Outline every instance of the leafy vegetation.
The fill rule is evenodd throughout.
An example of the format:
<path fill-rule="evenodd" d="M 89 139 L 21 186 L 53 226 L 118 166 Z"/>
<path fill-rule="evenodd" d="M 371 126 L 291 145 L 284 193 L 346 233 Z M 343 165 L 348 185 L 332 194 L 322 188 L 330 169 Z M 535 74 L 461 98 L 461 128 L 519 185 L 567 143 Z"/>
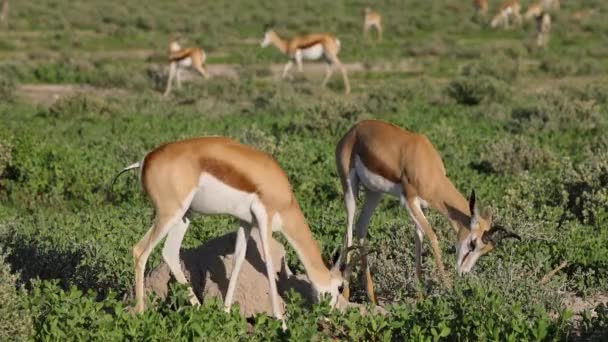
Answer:
<path fill-rule="evenodd" d="M 606 339 L 608 310 L 598 302 L 608 294 L 608 94 L 606 65 L 608 24 L 600 14 L 608 10 L 605 1 L 565 2 L 555 16 L 549 48 L 541 51 L 532 47 L 533 24 L 506 31 L 490 30 L 484 18 L 473 19 L 470 2 L 408 0 L 379 2 L 373 6 L 384 15 L 386 34 L 383 42 L 361 42 L 362 6 L 358 1 L 260 4 L 249 0 L 203 3 L 195 1 L 137 3 L 112 0 L 100 1 L 12 2 L 6 37 L 0 44 L 0 242 L 0 297 L 0 339 L 81 340 L 263 340 L 523 340 Z M 470 276 L 458 277 L 454 269 L 453 232 L 445 220 L 433 210 L 427 215 L 438 236 L 453 288 L 441 288 L 425 241 L 423 261 L 424 282 L 414 280 L 413 227 L 397 200 L 384 199 L 371 221 L 369 236 L 371 270 L 387 315 L 331 311 L 326 302 L 306 309 L 296 294 L 289 299 L 289 331 L 282 332 L 278 321 L 263 315 L 246 320 L 235 309 L 227 315 L 216 301 L 206 301 L 199 310 L 188 306 L 183 287 L 174 286 L 167 301 L 152 303 L 144 315 L 130 315 L 133 280 L 131 249 L 149 226 L 153 213 L 134 174 L 121 178 L 110 191 L 109 184 L 116 172 L 162 142 L 199 135 L 226 135 L 271 153 L 288 174 L 296 196 L 325 255 L 339 245 L 346 219 L 334 162 L 335 143 L 357 120 L 378 118 L 427 135 L 440 152 L 450 178 L 464 194 L 475 188 L 480 201 L 493 207 L 496 219 L 524 237 L 522 243 L 508 242 L 480 259 Z M 341 59 L 357 71 L 350 72 L 353 94 L 344 97 L 340 78 L 334 77 L 326 91 L 318 87 L 322 76 L 307 74 L 279 82 L 270 66 L 286 62 L 276 50 L 259 48 L 263 23 L 273 21 L 282 35 L 317 29 L 336 33 L 342 42 Z M 168 39 L 177 35 L 206 49 L 213 78 L 206 82 L 195 78 L 167 98 L 159 96 L 166 78 L 164 56 Z M 235 228 L 233 219 L 225 217 L 195 217 L 182 247 L 188 249 Z M 53 99 L 54 93 L 31 96 L 23 86 L 48 83 L 74 90 Z M 572 296 L 587 302 L 590 309 L 581 313 L 564 304 Z M 303 271 L 294 251 L 288 248 L 290 268 Z M 566 260 L 567 266 L 541 284 L 541 279 Z M 355 282 L 354 299 L 365 302 L 364 290 Z M 148 262 L 150 268 L 159 263 L 159 249 Z M 224 75 L 218 64 L 227 65 L 234 75 Z M 588 13 L 580 19 L 573 14 Z"/>

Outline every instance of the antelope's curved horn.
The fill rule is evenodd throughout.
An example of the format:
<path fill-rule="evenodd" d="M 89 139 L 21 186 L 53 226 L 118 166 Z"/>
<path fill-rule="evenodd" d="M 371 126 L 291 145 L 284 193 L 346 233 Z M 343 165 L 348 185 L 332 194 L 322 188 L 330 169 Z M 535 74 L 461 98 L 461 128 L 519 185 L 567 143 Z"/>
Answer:
<path fill-rule="evenodd" d="M 498 225 L 494 225 L 488 232 L 484 233 L 482 240 L 485 243 L 492 243 L 495 245 L 502 241 L 504 239 L 512 238 L 521 241 L 521 237 L 516 233 L 508 230 L 502 226 Z"/>

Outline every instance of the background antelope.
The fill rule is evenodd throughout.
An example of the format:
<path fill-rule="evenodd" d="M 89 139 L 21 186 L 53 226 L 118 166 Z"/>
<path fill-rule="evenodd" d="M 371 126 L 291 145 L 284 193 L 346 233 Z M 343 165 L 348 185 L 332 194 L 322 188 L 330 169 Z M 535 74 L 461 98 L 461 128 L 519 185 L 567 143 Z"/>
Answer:
<path fill-rule="evenodd" d="M 524 20 L 529 20 L 534 19 L 539 16 L 544 12 L 540 3 L 534 3 L 529 6 L 524 15 Z"/>
<path fill-rule="evenodd" d="M 288 56 L 289 60 L 285 66 L 282 74 L 282 78 L 286 78 L 295 60 L 299 72 L 303 72 L 302 65 L 302 59 L 313 60 L 323 59 L 327 64 L 327 68 L 325 77 L 322 83 L 322 87 L 325 87 L 333 72 L 334 67 L 339 68 L 342 73 L 346 94 L 350 93 L 350 87 L 348 77 L 345 69 L 338 57 L 340 46 L 340 41 L 331 35 L 324 33 L 319 33 L 297 36 L 287 39 L 282 39 L 269 25 L 265 29 L 264 39 L 261 43 L 262 48 L 272 44 L 280 51 Z"/>
<path fill-rule="evenodd" d="M 518 0 L 506 0 L 502 4 L 494 17 L 491 22 L 491 27 L 494 28 L 501 26 L 508 28 L 513 20 L 517 25 L 521 24 L 522 20 L 520 13 L 521 9 L 520 4 Z"/>
<path fill-rule="evenodd" d="M 544 12 L 537 16 L 536 17 L 536 22 L 537 34 L 536 43 L 538 47 L 545 48 L 548 43 L 550 35 L 551 27 L 551 17 L 549 13 Z"/>
<path fill-rule="evenodd" d="M 9 7 L 9 0 L 3 0 L 1 5 L 0 12 L 0 23 L 4 23 L 8 21 Z"/>
<path fill-rule="evenodd" d="M 182 48 L 176 40 L 172 40 L 169 45 L 169 52 L 170 70 L 166 88 L 164 94 L 165 97 L 170 93 L 173 79 L 175 76 L 178 88 L 181 88 L 181 70 L 191 66 L 202 75 L 207 80 L 209 77 L 208 73 L 204 66 L 205 65 L 206 55 L 203 49 L 195 47 L 193 48 Z"/>
<path fill-rule="evenodd" d="M 364 10 L 364 26 L 363 30 L 365 38 L 369 38 L 369 32 L 373 27 L 376 31 L 378 36 L 378 40 L 382 40 L 382 34 L 383 32 L 381 20 L 381 15 L 375 11 L 371 10 L 368 6 Z"/>
<path fill-rule="evenodd" d="M 258 227 L 269 284 L 271 302 L 275 317 L 282 320 L 285 328 L 282 310 L 278 306 L 275 272 L 269 248 L 269 240 L 273 231 L 281 231 L 298 255 L 315 290 L 320 294 L 330 294 L 332 306 L 337 302 L 343 281 L 341 270 L 341 257 L 331 270 L 325 264 L 318 245 L 313 237 L 295 198 L 286 175 L 270 155 L 223 137 L 202 137 L 164 144 L 151 151 L 139 162 L 125 168 L 118 175 L 132 169 L 139 168 L 142 187 L 154 205 L 156 215 L 153 226 L 133 248 L 135 271 L 136 313 L 145 310 L 144 293 L 144 272 L 148 257 L 156 245 L 166 236 L 162 256 L 177 281 L 182 284 L 187 283 L 180 264 L 179 252 L 182 241 L 190 222 L 186 215 L 190 210 L 205 215 L 226 214 L 239 219 L 234 258 L 234 265 L 224 303 L 226 310 L 230 308 L 240 269 L 246 254 L 247 241 L 253 227 Z M 190 303 L 196 306 L 200 303 L 190 287 Z"/>
<path fill-rule="evenodd" d="M 421 242 L 425 234 L 429 238 L 439 274 L 444 283 L 448 283 L 445 273 L 437 238 L 422 209 L 429 206 L 437 210 L 446 217 L 457 235 L 456 246 L 457 255 L 456 268 L 459 275 L 469 272 L 480 256 L 490 252 L 504 237 L 520 238 L 517 235 L 493 224 L 490 208 L 485 208 L 480 214 L 478 210 L 474 190 L 471 194 L 468 202 L 448 178 L 441 158 L 429 140 L 423 135 L 410 132 L 388 123 L 368 119 L 353 126 L 339 142 L 336 149 L 336 161 L 338 173 L 343 187 L 345 205 L 347 213 L 347 223 L 345 235 L 345 250 L 352 245 L 352 234 L 358 190 L 360 186 L 365 190 L 365 200 L 356 226 L 359 243 L 364 244 L 370 219 L 384 193 L 397 197 L 407 210 L 416 228 L 415 235 L 415 259 L 417 277 L 421 279 Z M 372 281 L 366 256 L 362 255 L 360 264 L 365 271 L 365 285 L 369 299 L 375 301 Z M 350 268 L 349 266 L 345 276 L 344 298 L 348 299 Z M 346 261 L 348 266 L 349 255 L 347 251 Z"/>
<path fill-rule="evenodd" d="M 473 0 L 473 4 L 475 12 L 476 15 L 485 17 L 487 15 L 488 9 L 488 1 L 486 0 Z"/>

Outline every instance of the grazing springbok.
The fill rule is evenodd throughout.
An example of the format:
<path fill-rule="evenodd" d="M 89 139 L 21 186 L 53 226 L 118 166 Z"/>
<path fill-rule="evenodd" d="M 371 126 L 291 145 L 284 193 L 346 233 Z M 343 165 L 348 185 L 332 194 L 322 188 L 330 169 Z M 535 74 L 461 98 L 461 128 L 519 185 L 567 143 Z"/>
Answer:
<path fill-rule="evenodd" d="M 550 14 L 546 12 L 542 12 L 539 16 L 536 16 L 536 24 L 537 32 L 536 43 L 538 47 L 545 48 L 548 43 L 550 35 L 551 27 L 551 18 Z"/>
<path fill-rule="evenodd" d="M 373 27 L 376 31 L 378 36 L 378 40 L 382 40 L 382 36 L 383 30 L 381 20 L 381 16 L 378 12 L 371 10 L 368 6 L 364 10 L 364 25 L 363 30 L 364 38 L 369 38 L 369 32 Z"/>
<path fill-rule="evenodd" d="M 0 12 L 0 23 L 4 23 L 8 21 L 9 7 L 9 0 L 4 0 L 1 5 Z"/>
<path fill-rule="evenodd" d="M 542 48 L 546 47 L 549 39 L 551 28 L 551 17 L 548 11 L 550 11 L 553 4 L 549 3 L 546 5 L 544 1 L 539 3 L 531 4 L 524 15 L 524 18 L 526 21 L 534 19 L 536 22 L 536 45 Z"/>
<path fill-rule="evenodd" d="M 517 24 L 521 24 L 522 20 L 520 13 L 521 9 L 520 4 L 518 0 L 505 0 L 499 8 L 497 13 L 492 20 L 490 24 L 492 28 L 497 28 L 495 27 L 502 26 L 508 28 L 512 20 Z"/>
<path fill-rule="evenodd" d="M 537 18 L 539 16 L 543 13 L 543 9 L 540 3 L 532 3 L 528 8 L 523 16 L 526 21 Z"/>
<path fill-rule="evenodd" d="M 331 35 L 324 33 L 316 33 L 312 34 L 295 36 L 289 39 L 283 39 L 268 25 L 265 29 L 264 39 L 261 43 L 261 47 L 266 47 L 271 44 L 290 58 L 285 66 L 282 74 L 282 78 L 286 78 L 295 60 L 299 72 L 303 72 L 302 65 L 302 60 L 316 60 L 323 59 L 327 64 L 326 75 L 321 85 L 325 87 L 333 72 L 334 67 L 339 68 L 342 73 L 346 94 L 350 93 L 350 87 L 348 77 L 345 69 L 338 57 L 340 46 L 340 41 Z"/>
<path fill-rule="evenodd" d="M 134 247 L 136 304 L 134 312 L 143 312 L 145 308 L 144 295 L 144 273 L 147 260 L 155 246 L 166 236 L 162 256 L 176 280 L 182 284 L 186 283 L 186 278 L 181 268 L 179 250 L 190 222 L 186 215 L 189 211 L 207 215 L 231 215 L 239 220 L 232 272 L 224 303 L 225 309 L 230 310 L 240 269 L 246 254 L 247 243 L 252 227 L 258 227 L 269 284 L 269 292 L 274 316 L 285 324 L 282 311 L 278 304 L 275 267 L 272 263 L 269 240 L 273 231 L 280 231 L 297 253 L 317 294 L 330 294 L 332 306 L 337 302 L 343 285 L 342 268 L 344 264 L 340 257 L 331 269 L 324 263 L 318 243 L 314 239 L 307 223 L 292 192 L 290 184 L 285 173 L 270 155 L 223 137 L 201 137 L 164 144 L 149 152 L 142 160 L 123 169 L 116 177 L 129 170 L 139 168 L 139 175 L 142 186 L 155 208 L 155 219 L 151 228 Z M 200 302 L 189 287 L 190 303 L 196 306 Z"/>
<path fill-rule="evenodd" d="M 473 0 L 473 4 L 475 12 L 476 15 L 484 17 L 487 15 L 488 9 L 488 1 L 486 0 Z"/>
<path fill-rule="evenodd" d="M 347 222 L 344 248 L 349 250 L 352 243 L 357 194 L 361 185 L 365 191 L 365 198 L 363 208 L 356 224 L 357 236 L 360 244 L 364 245 L 371 216 L 378 205 L 384 193 L 397 197 L 406 209 L 415 226 L 415 255 L 416 275 L 421 280 L 421 242 L 425 234 L 429 238 L 439 274 L 444 284 L 448 284 L 436 235 L 421 209 L 429 206 L 436 209 L 446 217 L 457 235 L 456 248 L 457 255 L 456 268 L 459 275 L 469 272 L 480 256 L 489 252 L 503 239 L 508 237 L 519 238 L 519 236 L 497 225 L 493 225 L 491 211 L 486 207 L 480 214 L 478 210 L 474 190 L 468 200 L 459 192 L 448 178 L 441 157 L 428 139 L 423 135 L 407 131 L 388 123 L 374 120 L 367 120 L 356 123 L 338 143 L 336 150 L 336 162 L 344 193 L 344 200 L 347 213 Z M 372 280 L 366 256 L 361 255 L 361 265 L 365 272 L 365 285 L 369 299 L 375 302 Z M 350 271 L 348 251 L 345 260 L 348 266 L 344 278 L 345 283 L 343 295 L 348 300 Z"/>
<path fill-rule="evenodd" d="M 174 40 L 170 42 L 169 49 L 169 56 L 170 68 L 168 80 L 164 96 L 166 96 L 170 93 L 173 79 L 175 76 L 178 88 L 181 88 L 181 69 L 192 67 L 202 75 L 206 79 L 210 78 L 205 67 L 206 54 L 203 49 L 195 47 L 193 48 L 182 48 L 177 41 Z"/>

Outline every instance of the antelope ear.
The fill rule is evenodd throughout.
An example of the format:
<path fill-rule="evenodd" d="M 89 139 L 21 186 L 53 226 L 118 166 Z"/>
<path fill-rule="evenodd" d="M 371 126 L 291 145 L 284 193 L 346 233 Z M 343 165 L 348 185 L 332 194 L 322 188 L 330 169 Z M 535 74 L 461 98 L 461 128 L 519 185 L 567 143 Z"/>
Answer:
<path fill-rule="evenodd" d="M 476 190 L 472 189 L 469 200 L 469 206 L 470 212 L 472 217 L 478 215 L 476 204 L 476 198 L 475 191 Z"/>

